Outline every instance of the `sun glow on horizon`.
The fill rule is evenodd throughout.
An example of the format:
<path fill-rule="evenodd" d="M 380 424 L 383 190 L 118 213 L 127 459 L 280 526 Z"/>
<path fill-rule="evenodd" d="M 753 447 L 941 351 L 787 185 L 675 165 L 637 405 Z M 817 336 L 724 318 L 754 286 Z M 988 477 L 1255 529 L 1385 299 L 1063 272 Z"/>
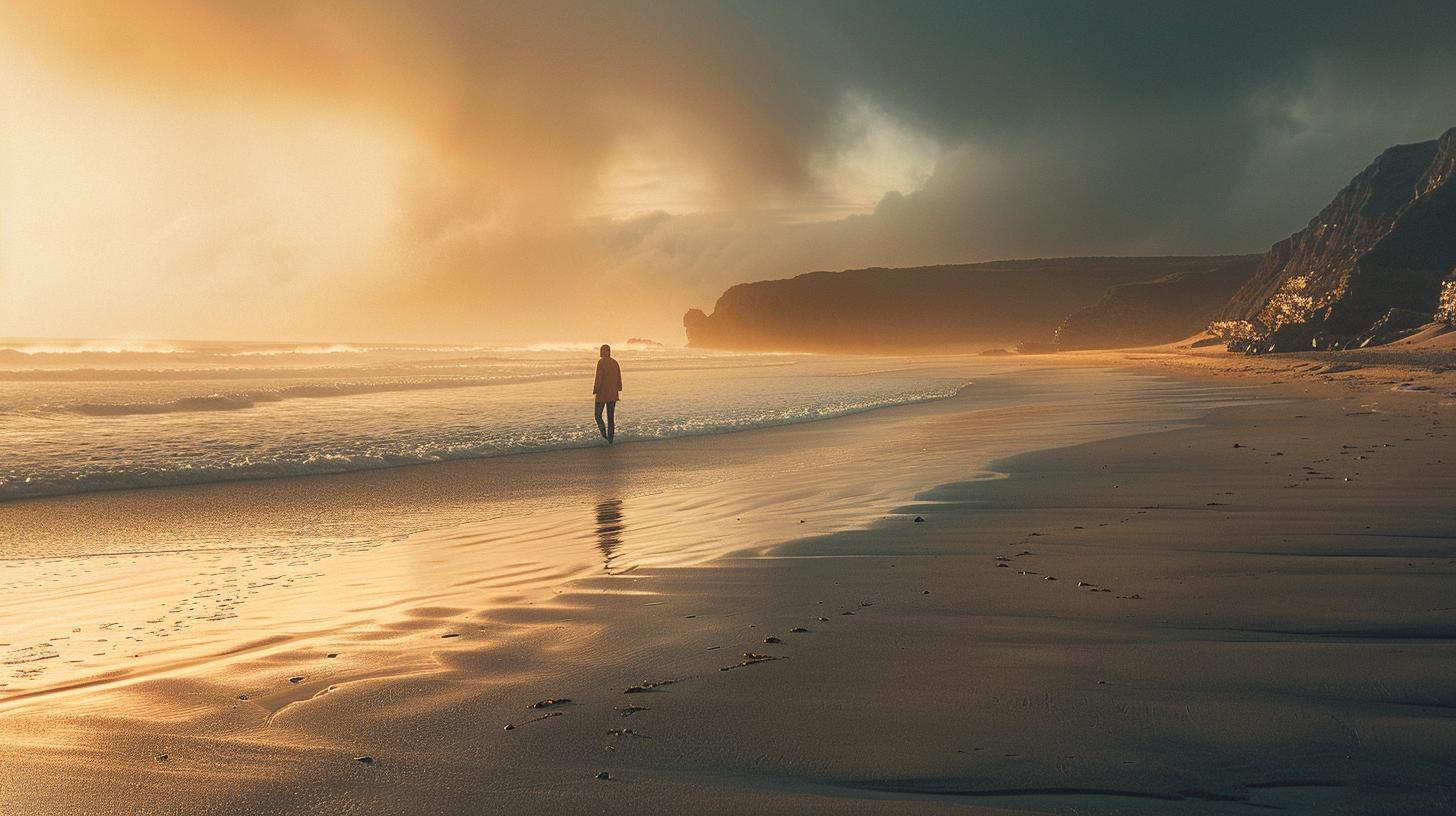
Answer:
<path fill-rule="evenodd" d="M 805 176 L 779 186 L 738 172 L 720 142 L 667 117 L 628 107 L 615 115 L 614 147 L 598 161 L 560 166 L 538 147 L 518 149 L 540 169 L 534 174 L 473 158 L 499 141 L 474 145 L 410 114 L 414 108 L 436 117 L 440 103 L 425 101 L 400 109 L 389 97 L 363 106 L 309 89 L 239 92 L 231 79 L 214 93 L 203 80 L 176 85 L 171 64 L 109 72 L 107 58 L 71 59 L 0 27 L 0 122 L 4 123 L 4 175 L 0 190 L 0 275 L 4 288 L 0 335 L 177 336 L 244 339 L 373 335 L 430 340 L 521 340 L 567 333 L 568 322 L 534 326 L 520 310 L 579 289 L 582 300 L 564 305 L 566 314 L 587 310 L 601 286 L 633 295 L 626 313 L 594 330 L 677 338 L 676 318 L 693 300 L 662 288 L 674 263 L 671 236 L 625 252 L 621 240 L 671 227 L 661 215 L 724 219 L 723 231 L 751 224 L 820 222 L 871 212 L 886 192 L 911 192 L 929 177 L 941 148 L 861 95 L 846 94 L 836 103 L 833 140 L 805 161 Z M 449 312 L 461 299 L 479 302 L 483 324 Z M 513 137 L 528 143 L 535 135 L 524 125 Z M 707 281 L 721 280 L 722 272 L 697 271 Z M 559 274 L 565 289 L 544 283 Z M 149 37 L 146 22 L 128 21 Z M 177 60 L 201 59 L 193 49 Z"/>

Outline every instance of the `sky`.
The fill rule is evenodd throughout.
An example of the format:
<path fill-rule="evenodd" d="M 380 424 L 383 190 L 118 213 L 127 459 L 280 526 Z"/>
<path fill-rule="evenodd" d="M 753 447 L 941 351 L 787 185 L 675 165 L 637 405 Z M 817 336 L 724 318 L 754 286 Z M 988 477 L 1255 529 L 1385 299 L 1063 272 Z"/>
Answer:
<path fill-rule="evenodd" d="M 130 0 L 125 3 L 0 0 L 0 336 L 522 343 L 642 336 L 680 343 L 683 311 L 709 307 L 727 285 L 824 269 L 954 263 L 1027 256 L 1256 253 L 1301 227 L 1385 146 L 1434 138 L 1456 124 L 1456 3 L 815 2 L 778 0 L 558 2 L 251 0 Z"/>

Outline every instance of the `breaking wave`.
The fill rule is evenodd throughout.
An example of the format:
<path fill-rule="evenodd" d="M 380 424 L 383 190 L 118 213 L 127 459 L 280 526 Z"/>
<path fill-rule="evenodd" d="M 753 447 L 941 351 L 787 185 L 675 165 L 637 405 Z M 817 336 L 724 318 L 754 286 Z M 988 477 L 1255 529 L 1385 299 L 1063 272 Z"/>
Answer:
<path fill-rule="evenodd" d="M 169 400 L 107 403 L 88 402 L 67 404 L 47 404 L 40 407 L 41 413 L 63 413 L 97 417 L 106 417 L 212 411 L 232 411 L 252 408 L 264 403 L 279 402 L 290 399 L 339 397 L 405 391 L 466 388 L 557 379 L 573 375 L 563 373 L 511 376 L 438 378 L 385 382 L 306 384 L 183 397 Z"/>
<path fill-rule="evenodd" d="M 62 472 L 28 474 L 0 472 L 0 501 L 111 490 L 165 487 L 231 481 L 331 474 L 600 445 L 595 429 L 565 431 L 555 429 L 484 437 L 457 429 L 443 429 L 410 439 L 380 440 L 334 440 L 332 444 L 287 450 L 235 452 L 197 452 L 180 462 L 163 458 L 146 461 L 81 463 Z M 623 442 L 725 433 L 828 419 L 889 407 L 941 400 L 956 395 L 968 384 L 948 385 L 943 387 L 860 401 L 844 400 L 727 415 L 691 418 L 663 417 L 643 423 L 619 435 Z M 179 410 L 230 410 L 222 407 Z"/>

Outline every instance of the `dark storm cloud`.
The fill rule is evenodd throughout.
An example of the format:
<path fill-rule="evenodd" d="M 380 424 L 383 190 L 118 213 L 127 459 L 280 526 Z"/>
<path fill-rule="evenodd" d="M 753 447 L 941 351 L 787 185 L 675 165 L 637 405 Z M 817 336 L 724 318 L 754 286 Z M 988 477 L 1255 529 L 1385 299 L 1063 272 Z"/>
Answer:
<path fill-rule="evenodd" d="M 729 4 L 792 65 L 801 95 L 832 100 L 840 90 L 857 90 L 962 152 L 951 151 L 926 190 L 887 202 L 879 215 L 921 234 L 910 240 L 954 257 L 1072 252 L 1257 250 L 1301 225 L 1352 175 L 1386 145 L 1432 138 L 1456 123 L 1456 3 L 1004 3 L 762 2 Z"/>

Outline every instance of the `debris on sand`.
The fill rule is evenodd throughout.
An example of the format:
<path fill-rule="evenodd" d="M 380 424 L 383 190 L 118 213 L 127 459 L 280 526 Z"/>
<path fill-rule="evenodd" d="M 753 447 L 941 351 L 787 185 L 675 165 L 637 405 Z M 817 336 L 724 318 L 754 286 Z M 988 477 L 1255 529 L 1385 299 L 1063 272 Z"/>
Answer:
<path fill-rule="evenodd" d="M 781 644 L 782 640 L 775 636 L 770 636 L 763 639 L 764 644 Z"/>
<path fill-rule="evenodd" d="M 375 761 L 373 757 L 369 755 L 360 755 L 353 758 L 356 762 L 367 765 L 372 765 Z"/>
<path fill-rule="evenodd" d="M 661 681 L 651 681 L 645 680 L 624 690 L 626 694 L 637 693 L 643 693 L 655 691 L 659 687 L 680 682 L 680 679 L 670 679 Z"/>
<path fill-rule="evenodd" d="M 624 718 L 638 712 L 650 710 L 648 707 L 633 705 L 623 706 L 615 707 L 614 710 L 620 714 Z"/>
<path fill-rule="evenodd" d="M 789 630 L 790 633 L 806 633 L 810 631 L 806 628 L 802 627 L 794 627 Z"/>
<path fill-rule="evenodd" d="M 767 655 L 749 652 L 744 652 L 743 659 L 740 663 L 720 668 L 720 671 L 728 671 L 765 662 L 783 659 L 785 658 L 778 656 Z"/>
<path fill-rule="evenodd" d="M 610 774 L 606 771 L 602 771 L 597 774 L 595 778 L 601 780 L 610 780 Z"/>
<path fill-rule="evenodd" d="M 913 519 L 914 523 L 922 523 L 926 520 L 921 516 L 917 516 Z"/>
<path fill-rule="evenodd" d="M 570 698 L 551 698 L 542 700 L 527 706 L 528 709 L 544 709 L 554 706 L 568 704 L 572 702 Z"/>
<path fill-rule="evenodd" d="M 565 712 L 556 711 L 550 712 L 523 722 L 519 725 L 529 724 L 556 717 L 564 716 Z M 515 724 L 507 724 L 503 730 L 509 731 L 514 730 L 519 726 Z"/>

